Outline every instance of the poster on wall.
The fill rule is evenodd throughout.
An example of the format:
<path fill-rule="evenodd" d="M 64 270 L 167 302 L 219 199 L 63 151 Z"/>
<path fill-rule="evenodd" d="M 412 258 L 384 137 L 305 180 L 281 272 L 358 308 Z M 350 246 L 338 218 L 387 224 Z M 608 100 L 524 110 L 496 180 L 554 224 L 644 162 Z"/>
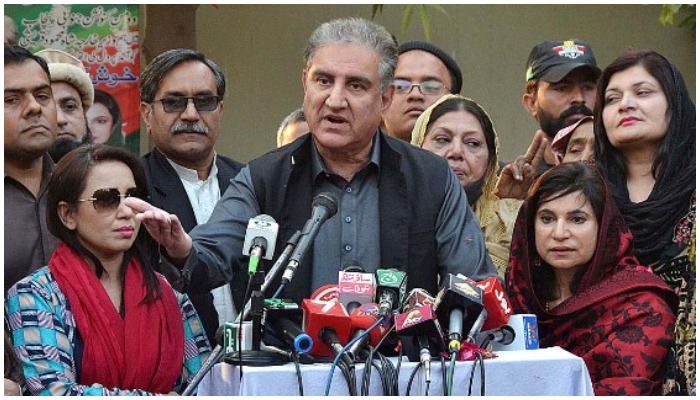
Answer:
<path fill-rule="evenodd" d="M 140 141 L 139 88 L 140 61 L 139 46 L 139 5 L 66 5 L 43 5 L 4 5 L 4 13 L 11 18 L 17 26 L 19 45 L 26 48 L 33 53 L 48 48 L 64 50 L 81 60 L 92 80 L 95 90 L 95 103 L 86 113 L 93 142 L 110 144 L 125 147 L 138 154 Z"/>

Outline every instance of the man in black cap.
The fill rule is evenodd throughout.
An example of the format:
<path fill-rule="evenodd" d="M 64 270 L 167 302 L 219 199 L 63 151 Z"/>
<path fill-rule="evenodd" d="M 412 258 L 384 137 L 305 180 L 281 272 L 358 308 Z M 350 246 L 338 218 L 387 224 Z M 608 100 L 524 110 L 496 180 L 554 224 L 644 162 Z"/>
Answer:
<path fill-rule="evenodd" d="M 421 113 L 446 93 L 459 94 L 462 86 L 462 73 L 457 63 L 448 53 L 431 43 L 420 41 L 412 41 L 402 44 L 399 48 L 399 59 L 393 84 L 395 91 L 394 97 L 391 105 L 385 114 L 383 122 L 385 130 L 388 134 L 407 142 L 411 142 L 411 133 L 416 120 Z"/>
<path fill-rule="evenodd" d="M 520 156 L 511 164 L 504 167 L 496 190 L 500 198 L 509 197 L 524 198 L 532 180 L 537 175 L 555 164 L 555 156 L 551 149 L 551 142 L 558 131 L 586 116 L 593 115 L 595 100 L 596 81 L 601 72 L 597 65 L 595 57 L 589 43 L 579 39 L 571 39 L 562 41 L 546 41 L 539 44 L 532 49 L 527 62 L 525 93 L 522 98 L 523 107 L 537 120 L 539 126 L 525 155 Z"/>
<path fill-rule="evenodd" d="M 538 122 L 540 127 L 550 142 L 558 131 L 588 115 L 594 115 L 596 81 L 601 72 L 597 65 L 595 57 L 589 44 L 579 38 L 562 41 L 546 41 L 533 48 L 528 59 L 526 75 L 526 91 L 522 98 L 522 103 L 525 108 Z M 547 145 L 544 158 L 548 166 L 555 163 L 554 154 Z"/>

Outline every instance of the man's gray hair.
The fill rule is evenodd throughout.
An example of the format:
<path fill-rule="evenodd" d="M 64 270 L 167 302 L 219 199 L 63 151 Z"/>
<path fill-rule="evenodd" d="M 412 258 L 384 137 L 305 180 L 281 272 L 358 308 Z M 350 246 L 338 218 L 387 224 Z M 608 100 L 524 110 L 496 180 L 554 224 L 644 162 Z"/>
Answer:
<path fill-rule="evenodd" d="M 390 33 L 383 27 L 373 22 L 358 18 L 349 18 L 332 20 L 321 25 L 313 32 L 308 41 L 304 53 L 304 59 L 307 70 L 308 69 L 316 51 L 324 45 L 335 43 L 356 43 L 366 46 L 376 52 L 379 57 L 380 66 L 379 71 L 381 82 L 381 93 L 385 93 L 394 79 L 394 74 L 398 60 L 398 45 Z"/>
<path fill-rule="evenodd" d="M 162 81 L 169 72 L 182 63 L 193 61 L 197 61 L 206 65 L 211 71 L 215 79 L 218 96 L 223 99 L 226 88 L 226 81 L 222 72 L 216 64 L 202 53 L 191 49 L 179 48 L 166 51 L 154 58 L 141 75 L 140 90 L 141 101 L 148 103 L 152 103 Z"/>

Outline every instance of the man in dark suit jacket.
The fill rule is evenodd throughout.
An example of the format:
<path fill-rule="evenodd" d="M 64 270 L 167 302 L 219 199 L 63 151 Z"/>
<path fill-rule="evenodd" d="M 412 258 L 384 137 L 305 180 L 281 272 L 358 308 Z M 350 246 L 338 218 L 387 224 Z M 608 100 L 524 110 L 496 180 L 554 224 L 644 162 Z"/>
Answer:
<path fill-rule="evenodd" d="M 174 49 L 157 56 L 143 73 L 141 84 L 141 113 L 155 146 L 152 152 L 141 157 L 149 183 L 150 203 L 176 215 L 188 232 L 198 225 L 207 221 L 215 204 L 244 165 L 214 152 L 214 143 L 218 137 L 224 105 L 225 79 L 218 67 L 201 53 L 187 49 Z M 232 319 L 235 313 L 230 294 L 230 287 L 226 285 L 211 292 L 204 288 L 189 287 L 189 293 L 191 300 L 201 319 L 210 342 L 214 345 L 214 336 L 221 320 Z M 215 308 L 215 296 L 219 307 Z"/>

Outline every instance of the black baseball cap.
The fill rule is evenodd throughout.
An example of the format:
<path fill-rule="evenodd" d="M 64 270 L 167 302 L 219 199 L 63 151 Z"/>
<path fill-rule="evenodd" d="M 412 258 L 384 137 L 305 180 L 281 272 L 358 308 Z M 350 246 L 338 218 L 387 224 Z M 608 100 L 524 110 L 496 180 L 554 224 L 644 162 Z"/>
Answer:
<path fill-rule="evenodd" d="M 591 47 L 587 42 L 579 39 L 570 39 L 563 41 L 546 41 L 534 47 L 531 52 L 527 62 L 526 81 L 534 79 L 540 79 L 554 83 L 558 82 L 564 78 L 568 73 L 577 68 L 585 67 L 591 70 L 595 73 L 596 79 L 601 73 Z"/>

